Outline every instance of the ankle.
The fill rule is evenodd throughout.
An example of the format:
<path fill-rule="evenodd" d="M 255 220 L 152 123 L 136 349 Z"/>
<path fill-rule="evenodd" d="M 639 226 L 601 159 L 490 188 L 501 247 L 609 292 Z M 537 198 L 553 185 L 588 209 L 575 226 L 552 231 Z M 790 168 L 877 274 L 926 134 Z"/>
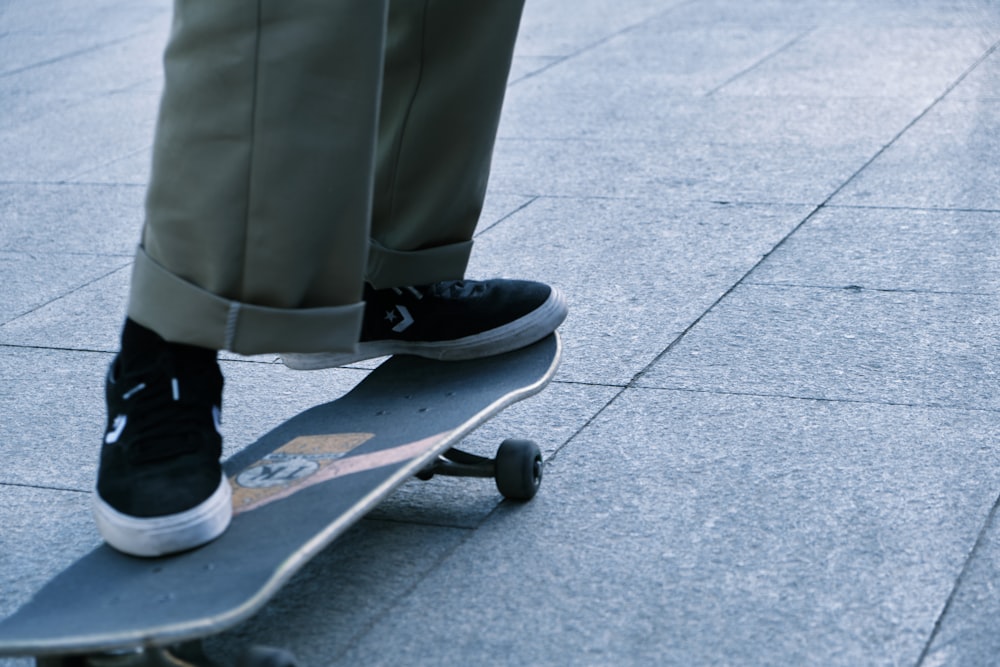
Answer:
<path fill-rule="evenodd" d="M 217 351 L 186 344 L 169 342 L 154 331 L 127 317 L 122 331 L 120 351 L 118 355 L 118 363 L 123 372 L 134 370 L 139 371 L 157 363 L 164 355 L 170 355 L 182 368 L 194 371 L 217 364 Z"/>

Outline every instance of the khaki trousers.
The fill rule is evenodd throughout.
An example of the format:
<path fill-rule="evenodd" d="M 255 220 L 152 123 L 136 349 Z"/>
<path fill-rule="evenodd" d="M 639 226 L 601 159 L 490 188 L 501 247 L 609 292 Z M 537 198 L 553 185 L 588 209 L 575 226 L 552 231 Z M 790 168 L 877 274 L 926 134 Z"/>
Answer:
<path fill-rule="evenodd" d="M 173 27 L 164 58 L 165 86 L 157 125 L 145 223 L 133 273 L 128 315 L 170 341 L 241 353 L 347 351 L 357 342 L 363 310 L 362 287 L 365 280 L 380 288 L 463 277 L 485 192 L 493 147 L 523 0 L 175 0 Z"/>

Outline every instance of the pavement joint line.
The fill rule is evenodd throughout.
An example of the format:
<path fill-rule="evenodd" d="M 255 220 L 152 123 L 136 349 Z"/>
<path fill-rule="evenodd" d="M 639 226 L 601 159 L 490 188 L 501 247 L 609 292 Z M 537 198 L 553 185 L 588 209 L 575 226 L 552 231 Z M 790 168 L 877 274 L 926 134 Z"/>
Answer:
<path fill-rule="evenodd" d="M 711 97 L 727 86 L 745 76 L 794 46 L 798 43 L 817 30 L 816 25 L 808 28 L 783 45 L 772 52 L 764 56 L 756 62 L 705 93 L 704 97 Z"/>
<path fill-rule="evenodd" d="M 665 386 L 643 385 L 637 385 L 626 389 L 635 390 L 707 394 L 723 396 L 735 396 L 778 399 L 824 403 L 849 404 L 910 408 L 946 411 L 955 411 L 975 413 L 1000 413 L 1000 408 L 978 407 L 954 404 L 934 403 L 916 403 L 821 397 L 760 392 L 743 392 L 731 390 L 701 389 Z"/>
<path fill-rule="evenodd" d="M 118 258 L 131 262 L 134 257 L 132 253 L 128 254 L 110 252 L 91 252 L 64 250 L 49 251 L 29 250 L 21 250 L 14 248 L 6 248 L 0 247 L 0 254 L 7 255 L 17 255 L 26 257 L 30 259 L 42 261 L 50 258 L 63 257 L 106 258 Z"/>
<path fill-rule="evenodd" d="M 946 600 L 942 606 L 940 613 L 935 620 L 934 626 L 925 643 L 916 664 L 919 667 L 924 664 L 936 640 L 957 596 L 963 585 L 977 551 L 981 550 L 989 535 L 989 529 L 995 523 L 1000 503 L 1000 497 L 998 495 L 980 530 L 976 540 L 965 559 Z"/>
<path fill-rule="evenodd" d="M 52 351 L 55 352 L 68 352 L 90 354 L 115 354 L 109 350 L 92 349 L 88 348 L 70 348 L 24 344 L 0 342 L 0 348 L 7 348 L 27 350 Z M 3 325 L 0 326 L 1 331 Z"/>
<path fill-rule="evenodd" d="M 507 213 L 492 223 L 480 230 L 477 230 L 474 236 L 479 237 L 484 234 L 495 228 L 503 222 L 527 208 L 540 199 L 540 196 L 535 196 L 529 197 L 528 201 L 518 206 L 513 210 Z"/>
<path fill-rule="evenodd" d="M 811 207 L 816 206 L 816 202 L 798 201 L 769 201 L 747 200 L 736 200 L 690 199 L 690 203 L 700 203 L 731 207 L 785 207 L 789 208 L 796 207 Z M 639 199 L 646 200 L 646 198 L 634 197 L 631 199 Z"/>
<path fill-rule="evenodd" d="M 579 382 L 567 380 L 552 380 L 553 383 L 564 385 L 599 387 L 614 389 L 619 389 L 606 402 L 591 414 L 581 426 L 567 437 L 562 444 L 556 447 L 545 459 L 545 465 L 558 458 L 559 454 L 576 439 L 579 435 L 585 431 L 612 405 L 624 394 L 629 387 L 627 385 L 590 382 Z"/>
<path fill-rule="evenodd" d="M 373 516 L 370 514 L 362 518 L 362 521 L 371 522 L 378 522 L 396 525 L 416 525 L 434 528 L 450 529 L 464 531 L 472 531 L 476 530 L 478 526 L 452 524 L 443 522 L 425 521 L 418 518 L 412 519 L 397 519 L 389 517 L 377 515 Z"/>
<path fill-rule="evenodd" d="M 905 211 L 922 212 L 948 212 L 971 213 L 1000 213 L 1000 209 L 986 208 L 958 207 L 935 207 L 876 205 L 846 204 L 830 204 L 825 207 L 831 209 L 877 210 Z"/>
<path fill-rule="evenodd" d="M 55 186 L 76 187 L 93 187 L 116 188 L 124 187 L 139 188 L 147 188 L 147 183 L 129 183 L 107 182 L 71 182 L 63 180 L 59 181 L 35 180 L 22 181 L 12 180 L 0 180 L 0 187 L 15 186 L 21 187 L 24 186 L 49 187 Z"/>
<path fill-rule="evenodd" d="M 78 185 L 87 186 L 95 186 L 124 187 L 132 186 L 146 188 L 148 184 L 121 181 L 109 182 L 81 181 L 73 181 L 65 178 L 57 181 L 45 182 L 41 182 L 38 184 L 45 185 L 70 186 Z"/>
<path fill-rule="evenodd" d="M 867 204 L 850 204 L 828 203 L 823 208 L 830 210 L 871 210 L 929 212 L 986 213 L 1000 213 L 1000 208 L 949 207 L 937 206 L 911 206 Z M 724 206 L 747 207 L 769 206 L 774 207 L 794 207 L 815 206 L 817 202 L 789 202 L 750 200 L 692 200 L 687 201 L 715 204 Z M 647 200 L 643 197 L 596 197 L 594 198 Z M 562 198 L 566 196 L 552 196 L 552 198 Z M 550 195 L 542 195 L 543 198 Z"/>
<path fill-rule="evenodd" d="M 815 207 L 781 239 L 755 263 L 737 280 L 731 285 L 684 329 L 648 364 L 634 375 L 629 383 L 629 387 L 637 386 L 641 380 L 660 360 L 664 358 L 710 313 L 739 286 L 780 247 L 794 234 L 820 211 L 824 205 L 820 204 Z"/>
<path fill-rule="evenodd" d="M 330 664 L 336 663 L 351 650 L 385 618 L 405 600 L 411 597 L 430 574 L 439 569 L 459 549 L 472 539 L 480 527 L 488 520 L 504 505 L 504 501 L 498 501 L 494 508 L 489 512 L 477 523 L 475 527 L 467 530 L 461 536 L 450 548 L 446 549 L 423 569 L 422 573 L 413 576 L 409 585 L 404 587 L 395 595 L 389 599 L 381 610 L 372 614 L 368 620 L 350 637 L 343 643 L 341 649 L 337 655 L 332 657 Z"/>
<path fill-rule="evenodd" d="M 543 193 L 529 193 L 497 190 L 490 193 L 498 196 L 531 198 L 535 200 L 608 201 L 621 201 L 650 202 L 650 197 L 643 195 L 594 195 Z M 705 204 L 718 206 L 739 207 L 778 207 L 793 208 L 814 207 L 818 205 L 816 201 L 790 201 L 722 200 L 693 198 L 684 200 L 683 204 Z M 5 185 L 1 181 L 0 186 Z"/>
<path fill-rule="evenodd" d="M 552 461 L 557 460 L 559 455 L 577 439 L 581 434 L 589 429 L 594 423 L 599 418 L 614 404 L 625 394 L 629 387 L 621 387 L 619 391 L 615 392 L 607 401 L 590 415 L 581 426 L 567 437 L 563 443 L 555 448 L 545 459 L 545 465 Z"/>
<path fill-rule="evenodd" d="M 554 379 L 551 384 L 557 384 L 569 386 L 594 387 L 614 389 L 624 389 L 628 388 L 628 384 L 616 383 L 611 383 L 587 381 L 580 381 L 568 379 L 562 380 Z"/>
<path fill-rule="evenodd" d="M 81 489 L 65 487 L 19 483 L 13 482 L 0 482 L 0 488 L 4 488 L 9 487 L 31 489 L 46 491 L 52 491 L 73 493 L 80 494 L 90 494 L 93 489 Z"/>
<path fill-rule="evenodd" d="M 767 282 L 745 281 L 742 285 L 751 286 L 796 289 L 808 289 L 838 291 L 848 291 L 857 293 L 864 292 L 910 294 L 944 295 L 963 296 L 995 296 L 997 291 L 985 291 L 981 292 L 940 290 L 909 288 L 882 288 L 859 285 L 836 286 L 832 285 L 819 285 Z"/>
<path fill-rule="evenodd" d="M 536 200 L 596 200 L 619 201 L 648 201 L 648 198 L 637 196 L 620 196 L 598 195 L 568 195 L 536 193 L 528 193 L 496 190 L 492 194 L 509 197 L 513 196 L 529 198 Z"/>
<path fill-rule="evenodd" d="M 0 323 L 0 328 L 16 321 L 52 304 L 76 293 L 94 284 L 130 267 L 132 263 L 131 259 L 125 264 L 104 273 L 91 280 L 84 283 L 40 304 L 14 316 L 12 319 L 6 320 Z"/>
<path fill-rule="evenodd" d="M 126 42 L 152 33 L 154 30 L 146 30 L 98 44 L 76 50 L 56 57 L 22 66 L 11 70 L 0 72 L 0 79 L 14 76 L 33 69 L 44 67 L 84 55 Z"/>
<path fill-rule="evenodd" d="M 65 183 L 74 183 L 86 176 L 103 169 L 134 157 L 146 152 L 151 152 L 153 147 L 150 143 L 149 145 L 115 157 L 102 163 L 85 169 L 66 178 Z"/>

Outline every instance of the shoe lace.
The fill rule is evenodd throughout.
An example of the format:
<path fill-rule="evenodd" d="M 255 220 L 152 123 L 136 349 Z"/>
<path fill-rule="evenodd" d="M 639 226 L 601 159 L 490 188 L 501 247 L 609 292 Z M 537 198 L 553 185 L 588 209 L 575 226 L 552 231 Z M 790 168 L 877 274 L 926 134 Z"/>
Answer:
<path fill-rule="evenodd" d="M 443 298 L 456 299 L 478 296 L 485 292 L 486 287 L 484 283 L 476 281 L 457 280 L 440 282 L 429 286 L 429 290 L 432 295 Z"/>
<path fill-rule="evenodd" d="M 218 415 L 219 407 L 211 397 L 205 395 L 211 383 L 210 378 L 197 377 L 185 378 L 182 384 L 179 371 L 181 365 L 172 352 L 165 352 L 161 358 L 156 373 L 137 381 L 122 394 L 122 400 L 128 403 L 127 412 L 139 418 L 132 418 L 133 428 L 138 428 L 131 439 L 139 447 L 130 447 L 130 455 L 139 460 L 153 460 L 188 452 L 203 446 L 206 442 L 198 434 L 204 430 L 206 408 Z M 123 377 L 118 380 L 124 382 L 129 379 Z"/>
<path fill-rule="evenodd" d="M 391 291 L 398 296 L 408 295 L 420 301 L 427 296 L 446 299 L 459 299 L 482 295 L 486 290 L 486 284 L 478 281 L 458 280 L 439 282 L 427 285 L 392 287 Z"/>

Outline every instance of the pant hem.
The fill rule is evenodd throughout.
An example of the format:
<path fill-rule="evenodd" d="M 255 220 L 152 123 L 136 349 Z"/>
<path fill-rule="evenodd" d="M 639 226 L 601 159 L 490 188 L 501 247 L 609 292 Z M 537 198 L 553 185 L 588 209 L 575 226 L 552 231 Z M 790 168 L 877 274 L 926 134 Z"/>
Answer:
<path fill-rule="evenodd" d="M 218 296 L 173 274 L 156 262 L 140 247 L 136 254 L 128 306 L 128 317 L 153 330 L 170 342 L 182 343 L 218 350 L 226 350 L 245 355 L 290 352 L 354 351 L 358 342 L 364 310 L 364 303 L 317 308 L 290 309 L 274 308 L 248 304 Z"/>
<path fill-rule="evenodd" d="M 367 274 L 367 280 L 375 289 L 382 289 L 410 285 L 424 285 L 447 280 L 454 280 L 463 278 L 470 258 L 473 242 L 469 241 L 416 251 L 400 251 L 389 249 L 372 240 L 370 244 Z"/>

